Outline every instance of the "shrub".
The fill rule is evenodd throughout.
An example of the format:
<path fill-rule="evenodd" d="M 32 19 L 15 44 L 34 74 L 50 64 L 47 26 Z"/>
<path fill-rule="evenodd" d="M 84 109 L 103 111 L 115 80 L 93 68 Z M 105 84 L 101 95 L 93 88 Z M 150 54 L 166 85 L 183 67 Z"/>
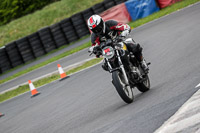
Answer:
<path fill-rule="evenodd" d="M 36 10 L 40 9 L 46 5 L 53 2 L 58 1 L 60 0 L 1 0 L 0 3 L 0 25 L 6 24 L 14 19 L 18 18 L 27 14 L 34 12 Z"/>

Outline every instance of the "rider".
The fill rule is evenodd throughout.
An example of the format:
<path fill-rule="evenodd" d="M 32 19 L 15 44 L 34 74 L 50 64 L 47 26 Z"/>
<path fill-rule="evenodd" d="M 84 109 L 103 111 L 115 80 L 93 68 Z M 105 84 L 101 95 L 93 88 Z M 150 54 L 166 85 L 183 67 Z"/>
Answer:
<path fill-rule="evenodd" d="M 88 24 L 87 22 L 89 29 L 93 32 L 91 35 L 91 39 L 92 45 L 91 49 L 92 49 L 94 54 L 96 54 L 96 57 L 99 58 L 99 52 L 96 51 L 100 48 L 99 47 L 100 43 L 107 40 L 108 39 L 114 39 L 118 36 L 122 37 L 123 38 L 127 37 L 131 30 L 129 25 L 120 23 L 116 21 L 112 20 L 109 20 L 104 22 L 102 18 L 98 15 L 92 15 L 88 20 Z M 143 57 L 142 52 L 142 47 L 131 38 L 127 38 L 129 39 L 125 39 L 124 43 L 126 44 L 128 51 L 133 53 L 138 61 L 139 61 L 142 67 L 145 72 L 148 72 L 149 69 Z M 108 69 L 108 67 L 105 62 L 103 66 L 102 64 L 103 69 L 107 71 Z"/>

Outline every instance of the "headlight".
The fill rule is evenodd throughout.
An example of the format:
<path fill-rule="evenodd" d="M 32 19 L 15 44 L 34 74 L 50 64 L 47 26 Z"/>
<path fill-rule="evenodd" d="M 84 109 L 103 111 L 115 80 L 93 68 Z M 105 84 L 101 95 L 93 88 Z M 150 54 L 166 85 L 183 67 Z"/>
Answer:
<path fill-rule="evenodd" d="M 103 47 L 102 51 L 104 58 L 110 59 L 114 56 L 115 52 L 113 48 L 109 46 L 108 46 L 104 48 Z"/>

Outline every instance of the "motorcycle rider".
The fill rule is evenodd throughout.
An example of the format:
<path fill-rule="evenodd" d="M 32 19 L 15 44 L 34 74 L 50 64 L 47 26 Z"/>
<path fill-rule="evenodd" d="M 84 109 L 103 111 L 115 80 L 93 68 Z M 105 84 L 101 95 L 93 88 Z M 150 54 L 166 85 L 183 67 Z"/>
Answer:
<path fill-rule="evenodd" d="M 88 20 L 87 24 L 88 24 L 89 29 L 92 31 L 91 38 L 92 46 L 90 49 L 90 51 L 94 51 L 93 52 L 96 56 L 98 59 L 100 56 L 100 52 L 99 54 L 98 50 L 101 50 L 99 46 L 101 42 L 105 41 L 108 39 L 112 39 L 112 40 L 118 37 L 124 38 L 125 40 L 124 43 L 126 44 L 128 51 L 133 53 L 136 58 L 140 63 L 144 71 L 145 71 L 147 74 L 149 69 L 146 63 L 142 54 L 142 47 L 131 38 L 129 38 L 125 39 L 128 35 L 129 34 L 131 30 L 130 26 L 126 24 L 120 23 L 114 20 L 109 20 L 104 22 L 102 18 L 98 15 L 92 15 Z M 106 62 L 102 66 L 104 70 L 108 71 L 108 67 Z"/>

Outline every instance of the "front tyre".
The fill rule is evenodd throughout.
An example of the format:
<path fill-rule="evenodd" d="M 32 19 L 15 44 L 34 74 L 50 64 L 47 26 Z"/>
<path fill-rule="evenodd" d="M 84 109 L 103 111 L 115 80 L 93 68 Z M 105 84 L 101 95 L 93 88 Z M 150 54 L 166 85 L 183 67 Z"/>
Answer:
<path fill-rule="evenodd" d="M 112 74 L 113 81 L 112 82 L 121 98 L 125 101 L 124 102 L 128 103 L 132 103 L 134 98 L 133 93 L 131 87 L 126 85 L 124 81 L 124 77 L 122 73 L 118 71 L 114 71 Z"/>
<path fill-rule="evenodd" d="M 148 76 L 149 75 L 146 75 L 145 80 L 141 83 L 137 84 L 137 87 L 140 92 L 145 92 L 149 90 L 150 88 L 150 80 Z"/>

